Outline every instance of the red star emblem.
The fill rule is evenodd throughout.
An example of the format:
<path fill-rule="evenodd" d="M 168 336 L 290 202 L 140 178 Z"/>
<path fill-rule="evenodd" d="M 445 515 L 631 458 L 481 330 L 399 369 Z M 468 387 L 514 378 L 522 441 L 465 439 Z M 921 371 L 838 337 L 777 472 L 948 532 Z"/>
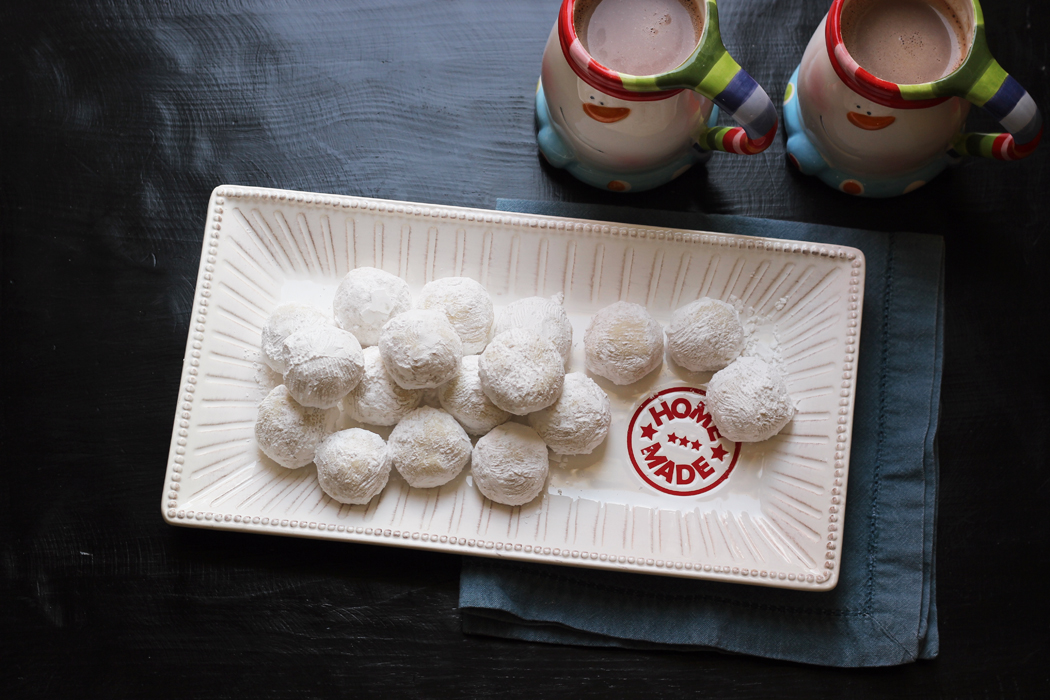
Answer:
<path fill-rule="evenodd" d="M 698 440 L 694 440 L 691 444 L 693 450 L 699 451 L 701 444 Z"/>
<path fill-rule="evenodd" d="M 648 440 L 652 440 L 657 431 L 650 425 L 641 428 L 642 437 Z"/>
<path fill-rule="evenodd" d="M 672 433 L 668 436 L 668 440 L 671 442 L 678 442 L 679 439 L 678 436 Z"/>
<path fill-rule="evenodd" d="M 728 451 L 724 449 L 720 443 L 717 443 L 712 449 L 712 457 L 720 461 L 724 461 L 724 457 L 728 454 Z"/>
<path fill-rule="evenodd" d="M 689 441 L 688 437 L 683 435 L 680 439 L 679 442 L 682 446 L 688 446 L 690 441 Z"/>

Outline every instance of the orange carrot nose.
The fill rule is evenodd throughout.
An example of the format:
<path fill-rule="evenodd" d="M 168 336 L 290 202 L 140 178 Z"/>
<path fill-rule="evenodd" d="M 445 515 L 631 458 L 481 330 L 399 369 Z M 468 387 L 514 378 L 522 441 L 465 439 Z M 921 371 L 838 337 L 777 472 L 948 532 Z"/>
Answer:
<path fill-rule="evenodd" d="M 854 125 L 862 129 L 869 130 L 879 130 L 889 126 L 896 121 L 894 116 L 872 116 L 850 111 L 847 115 L 848 120 Z"/>
<path fill-rule="evenodd" d="M 630 113 L 631 109 L 622 107 L 608 107 L 596 105 L 588 103 L 583 103 L 583 109 L 588 116 L 597 121 L 604 123 L 611 123 L 619 121 L 627 117 Z"/>

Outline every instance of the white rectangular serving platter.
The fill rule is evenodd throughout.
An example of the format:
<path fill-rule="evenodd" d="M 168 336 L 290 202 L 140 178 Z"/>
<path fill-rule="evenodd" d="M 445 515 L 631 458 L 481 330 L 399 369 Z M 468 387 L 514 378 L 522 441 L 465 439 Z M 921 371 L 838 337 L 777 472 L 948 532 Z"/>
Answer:
<path fill-rule="evenodd" d="M 828 590 L 837 584 L 851 437 L 865 268 L 863 253 L 852 248 L 723 234 L 249 187 L 220 186 L 211 196 L 162 500 L 163 518 L 175 525 L 370 543 L 512 559 L 808 590 Z M 468 471 L 437 489 L 412 489 L 394 472 L 384 492 L 362 507 L 339 504 L 321 491 L 313 465 L 293 471 L 279 467 L 258 451 L 253 429 L 258 403 L 281 378 L 264 366 L 259 349 L 261 328 L 274 306 L 294 299 L 329 311 L 336 287 L 349 268 L 375 266 L 404 278 L 415 293 L 431 279 L 468 275 L 487 287 L 498 311 L 516 298 L 563 293 L 575 334 L 569 371 L 584 371 L 583 335 L 592 314 L 619 299 L 643 304 L 665 326 L 675 308 L 707 295 L 737 304 L 752 330 L 753 352 L 769 354 L 781 363 L 799 412 L 779 435 L 763 443 L 741 444 L 733 470 L 715 487 L 691 497 L 662 492 L 650 485 L 628 455 L 628 433 L 632 415 L 652 396 L 671 387 L 703 387 L 711 374 L 691 374 L 665 360 L 660 370 L 628 388 L 594 377 L 612 398 L 613 420 L 608 440 L 591 455 L 551 459 L 551 474 L 542 496 L 522 507 L 508 507 L 486 500 L 473 485 Z M 391 430 L 371 428 L 386 438 Z M 343 416 L 339 427 L 355 425 Z M 736 445 L 720 439 L 732 454 Z"/>

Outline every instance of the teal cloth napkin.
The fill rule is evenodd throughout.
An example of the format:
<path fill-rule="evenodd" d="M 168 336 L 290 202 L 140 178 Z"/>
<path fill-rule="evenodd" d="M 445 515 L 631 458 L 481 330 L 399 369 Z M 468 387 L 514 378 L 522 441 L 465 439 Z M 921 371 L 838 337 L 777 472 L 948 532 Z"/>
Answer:
<path fill-rule="evenodd" d="M 517 200 L 499 200 L 501 210 L 830 243 L 857 247 L 865 253 L 867 269 L 851 460 L 840 579 L 834 591 L 818 593 L 469 557 L 463 558 L 460 603 L 465 633 L 552 643 L 640 648 L 711 649 L 821 665 L 848 667 L 895 665 L 935 657 L 939 651 L 935 591 L 935 556 L 938 465 L 936 441 L 943 351 L 943 242 L 940 237 L 906 233 L 882 233 L 820 225 L 749 218 Z"/>

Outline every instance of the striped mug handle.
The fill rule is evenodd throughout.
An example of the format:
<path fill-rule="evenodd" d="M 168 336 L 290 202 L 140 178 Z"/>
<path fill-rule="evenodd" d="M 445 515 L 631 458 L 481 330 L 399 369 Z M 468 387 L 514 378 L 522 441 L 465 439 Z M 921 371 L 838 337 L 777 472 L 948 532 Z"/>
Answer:
<path fill-rule="evenodd" d="M 973 45 L 965 62 L 957 71 L 943 81 L 945 92 L 965 99 L 989 112 L 1009 133 L 961 133 L 952 141 L 951 148 L 955 154 L 980 156 L 1002 160 L 1016 160 L 1026 157 L 1034 151 L 1042 137 L 1042 116 L 1034 101 L 1025 89 L 1004 70 L 993 57 L 987 45 L 982 8 L 977 0 L 972 0 L 975 23 Z"/>
<path fill-rule="evenodd" d="M 980 63 L 975 71 L 968 71 L 971 84 L 957 88 L 960 95 L 972 103 L 986 109 L 1009 133 L 961 133 L 952 141 L 951 150 L 960 156 L 971 155 L 1009 161 L 1021 159 L 1031 154 L 1040 142 L 1042 134 L 1042 116 L 1034 101 L 1027 91 L 998 64 L 989 54 L 986 61 Z"/>
<path fill-rule="evenodd" d="M 698 143 L 702 148 L 745 155 L 753 155 L 766 150 L 773 141 L 778 125 L 777 113 L 772 101 L 761 86 L 729 55 L 721 39 L 715 0 L 706 0 L 706 16 L 703 39 L 697 53 L 690 62 L 669 74 L 660 81 L 663 86 L 692 89 L 711 100 L 737 123 L 738 127 L 711 127 L 699 137 Z"/>

